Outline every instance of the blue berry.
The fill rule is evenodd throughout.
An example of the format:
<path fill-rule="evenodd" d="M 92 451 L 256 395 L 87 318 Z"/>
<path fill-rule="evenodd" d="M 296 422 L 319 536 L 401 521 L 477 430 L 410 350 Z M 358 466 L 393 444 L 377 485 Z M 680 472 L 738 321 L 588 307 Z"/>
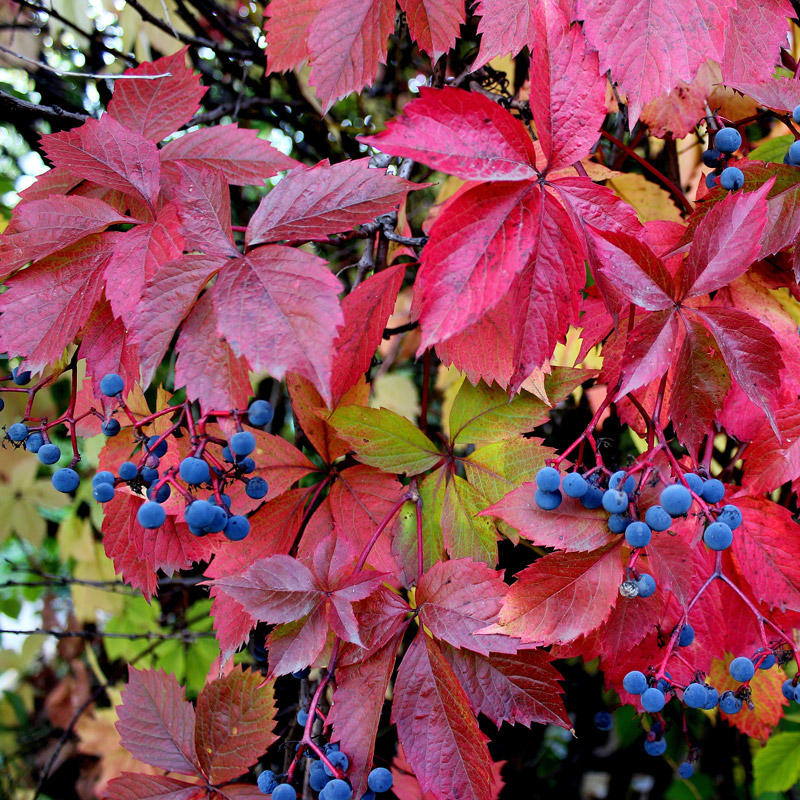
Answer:
<path fill-rule="evenodd" d="M 260 791 L 265 794 L 271 794 L 278 784 L 275 774 L 270 770 L 266 770 L 259 774 L 257 780 L 257 785 Z"/>
<path fill-rule="evenodd" d="M 349 759 L 342 751 L 333 751 L 326 754 L 330 762 L 336 767 L 346 772 L 349 766 Z M 332 772 L 329 769 L 327 765 L 324 766 L 325 771 L 329 776 L 334 777 Z"/>
<path fill-rule="evenodd" d="M 232 436 L 230 442 L 230 448 L 232 452 L 239 456 L 247 456 L 255 449 L 256 443 L 254 435 L 248 431 L 239 431 Z"/>
<path fill-rule="evenodd" d="M 14 442 L 22 442 L 28 437 L 29 433 L 28 428 L 22 423 L 13 423 L 8 429 L 7 434 L 9 439 Z"/>
<path fill-rule="evenodd" d="M 587 482 L 579 473 L 573 472 L 566 475 L 563 480 L 562 488 L 565 494 L 572 498 L 582 498 L 590 488 Z"/>
<path fill-rule="evenodd" d="M 121 479 L 125 481 L 130 481 L 135 479 L 138 474 L 138 468 L 134 462 L 126 461 L 121 464 L 118 472 Z"/>
<path fill-rule="evenodd" d="M 147 486 L 149 486 L 159 479 L 159 474 L 157 470 L 153 468 L 147 466 L 142 468 L 140 472 L 140 476 L 143 482 Z"/>
<path fill-rule="evenodd" d="M 231 451 L 229 446 L 223 446 L 222 455 L 224 460 L 229 463 L 234 463 L 234 457 Z"/>
<path fill-rule="evenodd" d="M 538 488 L 544 491 L 553 492 L 559 489 L 561 478 L 558 470 L 552 467 L 543 467 L 537 472 L 535 480 Z"/>
<path fill-rule="evenodd" d="M 635 490 L 635 480 L 634 476 L 630 475 L 625 479 L 624 484 L 619 486 L 626 474 L 625 470 L 619 470 L 611 475 L 608 485 L 610 489 L 619 489 L 629 494 Z"/>
<path fill-rule="evenodd" d="M 391 772 L 387 769 L 383 767 L 374 768 L 369 774 L 368 779 L 368 787 L 376 793 L 380 793 L 388 791 L 393 786 L 393 778 Z M 606 714 L 610 719 L 610 715 L 605 712 L 599 712 Z"/>
<path fill-rule="evenodd" d="M 652 530 L 659 531 L 665 531 L 671 526 L 672 519 L 668 513 L 659 505 L 654 505 L 647 509 L 645 516 L 645 522 Z"/>
<path fill-rule="evenodd" d="M 239 468 L 243 474 L 248 474 L 254 471 L 256 466 L 253 458 L 248 456 L 241 459 L 238 463 Z"/>
<path fill-rule="evenodd" d="M 121 376 L 115 373 L 109 373 L 104 375 L 100 382 L 100 389 L 103 395 L 109 397 L 113 397 L 120 394 L 124 388 L 124 382 Z"/>
<path fill-rule="evenodd" d="M 690 490 L 700 496 L 704 483 L 703 479 L 695 473 L 685 473 L 683 477 Z"/>
<path fill-rule="evenodd" d="M 167 440 L 163 440 L 156 445 L 156 443 L 160 437 L 159 435 L 151 435 L 148 440 L 146 447 L 147 451 L 159 458 L 163 457 L 166 453 L 168 448 Z"/>
<path fill-rule="evenodd" d="M 597 729 L 603 731 L 610 731 L 613 727 L 613 717 L 608 711 L 599 711 L 594 716 L 594 724 Z"/>
<path fill-rule="evenodd" d="M 114 496 L 115 492 L 113 484 L 107 483 L 99 483 L 93 487 L 92 493 L 94 498 L 97 502 L 104 503 L 109 502 Z"/>
<path fill-rule="evenodd" d="M 712 168 L 716 168 L 722 165 L 722 155 L 719 150 L 712 148 L 705 150 L 702 154 L 702 160 L 705 166 Z"/>
<path fill-rule="evenodd" d="M 800 685 L 799 685 L 795 687 L 794 696 L 794 698 L 795 702 L 800 703 Z"/>
<path fill-rule="evenodd" d="M 334 778 L 325 787 L 326 800 L 349 800 L 352 796 L 352 790 L 348 783 L 343 780 Z"/>
<path fill-rule="evenodd" d="M 537 489 L 535 495 L 535 501 L 540 509 L 547 511 L 553 510 L 560 506 L 562 499 L 561 491 L 548 491 L 540 489 Z"/>
<path fill-rule="evenodd" d="M 643 709 L 648 712 L 655 713 L 662 710 L 666 702 L 665 694 L 659 688 L 650 687 L 643 692 L 641 699 Z"/>
<path fill-rule="evenodd" d="M 731 530 L 734 530 L 740 526 L 743 518 L 740 509 L 734 505 L 728 504 L 730 505 L 725 505 L 717 517 L 717 521 L 727 524 Z"/>
<path fill-rule="evenodd" d="M 707 689 L 708 697 L 706 702 L 704 706 L 703 705 L 704 710 L 710 710 L 714 709 L 717 705 L 719 701 L 719 691 L 715 688 L 711 687 Z"/>
<path fill-rule="evenodd" d="M 695 637 L 695 633 L 692 626 L 687 622 L 682 628 L 679 636 L 678 643 L 679 646 L 684 647 L 691 645 L 693 642 Z"/>
<path fill-rule="evenodd" d="M 31 377 L 31 372 L 27 370 L 20 371 L 19 367 L 12 368 L 12 379 L 15 384 L 21 386 L 26 384 L 30 381 Z"/>
<path fill-rule="evenodd" d="M 649 740 L 645 740 L 644 747 L 646 753 L 651 756 L 659 756 L 663 755 L 667 748 L 666 740 L 662 738 L 661 739 Z"/>
<path fill-rule="evenodd" d="M 783 682 L 782 687 L 782 692 L 784 697 L 789 701 L 793 701 L 795 697 L 795 687 L 791 679 L 788 679 Z"/>
<path fill-rule="evenodd" d="M 196 500 L 188 506 L 185 512 L 186 523 L 200 529 L 205 528 L 215 518 L 214 506 L 204 500 Z"/>
<path fill-rule="evenodd" d="M 78 487 L 80 480 L 78 473 L 74 470 L 68 467 L 57 470 L 53 475 L 51 481 L 55 489 L 63 493 L 69 493 L 75 491 Z"/>
<path fill-rule="evenodd" d="M 648 686 L 646 676 L 640 671 L 634 670 L 628 672 L 623 679 L 623 686 L 625 690 L 631 694 L 640 695 L 647 690 Z"/>
<path fill-rule="evenodd" d="M 171 496 L 171 488 L 168 483 L 164 483 L 158 488 L 157 492 L 154 492 L 154 487 L 148 488 L 147 493 L 146 492 L 148 499 L 158 503 L 163 503 Z"/>
<path fill-rule="evenodd" d="M 180 465 L 179 470 L 180 477 L 188 484 L 193 485 L 199 485 L 210 481 L 210 471 L 208 465 L 203 459 L 191 456 L 183 459 Z"/>
<path fill-rule="evenodd" d="M 793 109 L 792 116 L 793 120 L 797 123 L 800 123 L 800 104 Z"/>
<path fill-rule="evenodd" d="M 268 485 L 267 481 L 260 477 L 254 477 L 249 479 L 245 489 L 247 496 L 253 499 L 262 499 L 268 492 Z"/>
<path fill-rule="evenodd" d="M 795 141 L 791 144 L 788 150 L 786 160 L 790 165 L 796 166 L 800 165 L 800 142 Z"/>
<path fill-rule="evenodd" d="M 720 185 L 725 189 L 731 191 L 736 191 L 742 188 L 744 184 L 744 174 L 738 167 L 728 167 L 723 170 L 720 176 Z"/>
<path fill-rule="evenodd" d="M 776 656 L 772 653 L 770 653 L 759 663 L 759 669 L 763 670 L 767 670 L 773 667 L 777 662 Z"/>
<path fill-rule="evenodd" d="M 721 696 L 719 702 L 719 707 L 721 711 L 732 715 L 738 713 L 742 707 L 742 700 L 735 696 L 735 694 L 731 691 L 725 691 Z"/>
<path fill-rule="evenodd" d="M 137 513 L 137 520 L 142 527 L 148 529 L 154 529 L 160 527 L 165 521 L 166 517 L 166 513 L 162 506 L 152 501 L 147 501 L 139 509 Z"/>
<path fill-rule="evenodd" d="M 628 505 L 629 499 L 627 494 L 622 491 L 614 489 L 610 489 L 603 492 L 602 502 L 603 508 L 610 513 L 620 513 L 626 510 Z"/>
<path fill-rule="evenodd" d="M 684 703 L 687 707 L 696 709 L 703 708 L 708 699 L 708 691 L 704 685 L 696 682 L 689 684 L 684 691 L 683 699 Z"/>
<path fill-rule="evenodd" d="M 655 593 L 656 587 L 655 579 L 649 573 L 642 573 L 635 581 L 638 591 L 638 597 L 643 598 L 649 597 Z"/>
<path fill-rule="evenodd" d="M 232 500 L 229 495 L 223 493 L 219 496 L 221 497 L 222 505 L 229 510 L 232 504 Z M 212 494 L 207 500 L 213 505 L 217 505 L 216 497 Z"/>
<path fill-rule="evenodd" d="M 4 409 L 5 405 L 5 403 L 1 396 L 0 399 L 0 411 L 2 411 Z"/>
<path fill-rule="evenodd" d="M 297 712 L 297 724 L 301 726 L 305 726 L 307 722 L 309 714 L 307 710 L 302 709 Z"/>
<path fill-rule="evenodd" d="M 44 443 L 44 439 L 42 434 L 36 431 L 29 434 L 25 442 L 26 450 L 32 453 L 37 453 L 38 451 Z"/>
<path fill-rule="evenodd" d="M 336 752 L 340 750 L 340 746 L 338 742 L 330 742 L 323 747 L 323 751 L 326 755 L 326 756 L 333 752 Z M 298 676 L 297 672 L 292 674 L 295 677 L 307 678 L 310 671 L 309 667 L 305 667 Z"/>
<path fill-rule="evenodd" d="M 248 422 L 255 427 L 262 427 L 270 423 L 273 417 L 273 409 L 270 403 L 265 400 L 258 399 L 252 402 L 248 410 Z"/>
<path fill-rule="evenodd" d="M 714 141 L 714 147 L 721 152 L 726 154 L 730 154 L 738 150 L 742 142 L 741 134 L 734 128 L 730 128 L 726 127 L 721 129 L 716 133 Z"/>
<path fill-rule="evenodd" d="M 586 493 L 580 498 L 580 502 L 583 507 L 590 510 L 599 508 L 602 504 L 603 494 L 604 494 L 602 490 L 595 486 L 590 485 L 588 488 Z"/>
<path fill-rule="evenodd" d="M 206 524 L 205 531 L 209 533 L 217 533 L 223 531 L 228 523 L 228 515 L 224 509 L 212 503 L 212 517 L 210 522 Z"/>
<path fill-rule="evenodd" d="M 58 446 L 52 443 L 41 445 L 37 453 L 39 460 L 42 464 L 49 465 L 57 463 L 61 457 L 61 452 Z"/>
<path fill-rule="evenodd" d="M 708 173 L 705 177 L 705 184 L 708 189 L 715 189 L 718 185 L 718 176 L 713 173 Z"/>
<path fill-rule="evenodd" d="M 273 800 L 296 800 L 297 796 L 295 789 L 289 783 L 285 783 L 277 786 L 272 792 L 272 796 Z"/>
<path fill-rule="evenodd" d="M 729 667 L 729 671 L 733 679 L 741 683 L 751 680 L 755 672 L 755 668 L 752 661 L 748 657 L 741 656 L 733 659 Z"/>
<path fill-rule="evenodd" d="M 725 493 L 725 487 L 723 483 L 717 479 L 713 478 L 706 481 L 703 485 L 702 491 L 700 494 L 703 500 L 712 505 L 721 501 Z"/>
<path fill-rule="evenodd" d="M 634 521 L 628 525 L 625 531 L 626 542 L 633 548 L 637 548 L 646 547 L 651 540 L 651 533 L 650 529 L 644 522 L 638 521 Z"/>
<path fill-rule="evenodd" d="M 316 760 L 310 766 L 309 784 L 313 791 L 320 792 L 331 779 L 325 772 L 323 762 Z"/>
<path fill-rule="evenodd" d="M 689 761 L 685 761 L 678 765 L 677 771 L 679 776 L 684 779 L 687 779 L 693 776 L 694 771 L 694 767 Z"/>
<path fill-rule="evenodd" d="M 611 532 L 617 534 L 624 532 L 625 530 L 631 522 L 630 517 L 626 514 L 610 514 L 608 521 L 608 527 Z"/>
<path fill-rule="evenodd" d="M 692 496 L 688 489 L 682 484 L 677 483 L 667 487 L 661 492 L 660 499 L 660 504 L 669 515 L 674 518 L 685 515 L 691 506 L 692 502 Z"/>
<path fill-rule="evenodd" d="M 115 418 L 111 418 L 103 423 L 102 428 L 102 433 L 107 437 L 111 437 L 115 436 L 120 432 L 121 428 L 120 422 Z"/>
<path fill-rule="evenodd" d="M 108 483 L 114 485 L 115 477 L 112 472 L 108 471 L 100 471 L 95 474 L 92 479 L 92 485 L 95 486 L 101 483 Z"/>
<path fill-rule="evenodd" d="M 716 521 L 708 526 L 705 530 L 703 538 L 705 543 L 711 550 L 718 551 L 727 549 L 732 543 L 733 539 L 733 535 L 730 527 L 723 522 Z"/>
<path fill-rule="evenodd" d="M 250 523 L 246 517 L 239 515 L 234 515 L 229 518 L 224 529 L 225 536 L 232 541 L 239 541 L 244 539 L 248 534 L 250 530 Z"/>

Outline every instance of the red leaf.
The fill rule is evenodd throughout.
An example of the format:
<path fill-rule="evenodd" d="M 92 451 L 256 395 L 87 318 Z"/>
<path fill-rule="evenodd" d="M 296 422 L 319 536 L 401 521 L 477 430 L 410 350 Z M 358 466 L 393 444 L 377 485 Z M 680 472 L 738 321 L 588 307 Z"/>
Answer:
<path fill-rule="evenodd" d="M 147 282 L 151 280 L 162 265 L 181 256 L 185 242 L 179 231 L 179 222 L 177 210 L 172 204 L 161 208 L 154 222 L 136 226 L 117 238 L 113 256 L 105 271 L 106 294 L 115 316 L 124 320 L 129 327 L 134 325 L 135 311 Z"/>
<path fill-rule="evenodd" d="M 182 327 L 177 343 L 178 356 L 175 365 L 174 388 L 186 387 L 188 399 L 198 399 L 204 408 L 245 408 L 252 392 L 247 361 L 242 357 L 235 355 L 225 339 L 217 335 L 218 319 L 209 293 L 205 293 L 193 306 Z M 209 369 L 209 364 L 213 364 L 213 369 Z M 159 302 L 164 304 L 163 297 Z"/>
<path fill-rule="evenodd" d="M 222 270 L 212 291 L 218 319 L 218 330 L 228 340 L 234 353 L 245 356 L 253 369 L 267 371 L 278 380 L 288 371 L 293 371 L 309 379 L 329 404 L 331 396 L 330 387 L 333 342 L 343 318 L 337 297 L 342 285 L 329 270 L 326 261 L 303 251 L 275 245 L 268 245 L 256 249 L 246 256 L 233 260 Z"/>
<path fill-rule="evenodd" d="M 42 147 L 55 166 L 66 168 L 88 180 L 135 197 L 140 197 L 153 209 L 159 190 L 159 177 L 160 173 L 159 152 L 155 144 L 134 131 L 124 127 L 110 115 L 105 114 L 99 120 L 89 119 L 79 128 L 42 136 Z"/>
<path fill-rule="evenodd" d="M 463 0 L 401 0 L 400 4 L 405 12 L 410 35 L 422 51 L 428 53 L 434 62 L 453 47 L 459 34 L 461 24 L 465 23 L 465 10 Z"/>
<path fill-rule="evenodd" d="M 391 0 L 354 0 L 347 6 L 347 13 L 343 14 L 339 0 L 328 0 L 312 23 L 308 37 L 309 54 L 312 66 L 309 82 L 316 90 L 326 112 L 336 100 L 371 83 L 376 75 L 379 64 L 386 59 L 386 42 L 394 27 L 395 6 Z"/>
<path fill-rule="evenodd" d="M 536 483 L 524 483 L 482 513 L 497 517 L 518 530 L 521 536 L 541 546 L 556 548 L 568 552 L 583 552 L 595 550 L 618 540 L 608 529 L 608 516 L 603 510 L 587 510 L 577 500 L 565 497 L 557 510 L 543 512 L 535 502 Z"/>
<path fill-rule="evenodd" d="M 767 206 L 766 195 L 774 183 L 770 181 L 756 191 L 748 193 L 731 193 L 713 207 L 695 229 L 689 254 L 681 280 L 681 297 L 707 294 L 725 286 L 746 272 L 758 254 L 761 235 L 767 220 Z"/>
<path fill-rule="evenodd" d="M 564 644 L 592 631 L 607 619 L 619 597 L 618 588 L 623 579 L 623 568 L 618 543 L 613 543 L 589 553 L 565 553 L 557 552 L 544 556 L 518 574 L 516 582 L 510 587 L 501 610 L 499 623 L 485 628 L 486 633 L 512 635 L 534 644 Z"/>
<path fill-rule="evenodd" d="M 266 479 L 269 484 L 269 490 L 268 499 L 272 499 L 283 493 L 299 480 L 314 471 L 315 467 L 308 458 L 285 439 L 279 436 L 259 431 L 254 431 L 257 445 L 254 457 L 258 466 L 258 474 Z"/>
<path fill-rule="evenodd" d="M 439 649 L 429 637 L 420 632 L 406 653 L 398 672 L 392 709 L 392 722 L 396 724 L 400 743 L 415 769 L 422 791 L 431 791 L 440 800 L 491 800 L 493 784 L 490 754 L 466 695 Z"/>
<path fill-rule="evenodd" d="M 690 533 L 683 535 L 674 531 L 655 534 L 647 548 L 647 569 L 652 573 L 661 596 L 669 591 L 684 608 L 688 606 L 697 587 L 692 585 L 699 567 L 696 561 L 694 535 Z"/>
<path fill-rule="evenodd" d="M 740 79 L 736 81 L 736 87 L 764 107 L 780 111 L 791 111 L 796 105 L 800 104 L 800 77 L 783 75 L 763 80 L 749 81 Z"/>
<path fill-rule="evenodd" d="M 207 90 L 201 84 L 198 76 L 186 66 L 187 46 L 174 53 L 151 62 L 145 62 L 124 72 L 126 76 L 147 76 L 171 73 L 169 77 L 147 80 L 120 80 L 116 82 L 112 98 L 108 106 L 107 113 L 127 128 L 157 143 L 190 121 L 200 106 L 199 102 Z"/>
<path fill-rule="evenodd" d="M 627 338 L 623 360 L 622 380 L 617 396 L 618 398 L 659 378 L 668 370 L 674 359 L 679 346 L 682 332 L 678 315 L 672 309 L 648 314 L 633 328 Z"/>
<path fill-rule="evenodd" d="M 771 403 L 780 385 L 779 373 L 783 365 L 779 344 L 769 329 L 750 315 L 733 308 L 708 307 L 693 311 L 710 331 L 719 347 L 725 362 L 733 378 L 750 400 L 763 409 L 768 419 L 774 424 Z"/>
<path fill-rule="evenodd" d="M 788 481 L 792 481 L 800 475 L 800 408 L 796 405 L 779 408 L 775 415 L 775 422 L 780 434 L 779 442 L 768 424 L 764 424 L 745 452 L 745 469 L 742 484 L 752 495 L 772 491 Z"/>
<path fill-rule="evenodd" d="M 308 32 L 314 20 L 325 4 L 325 0 L 273 0 L 266 9 L 265 31 L 267 44 L 267 67 L 270 72 L 286 71 L 299 66 L 308 58 Z"/>
<path fill-rule="evenodd" d="M 548 162 L 547 169 L 551 170 L 566 166 L 588 155 L 599 135 L 599 130 L 605 118 L 606 77 L 599 73 L 597 54 L 589 51 L 579 25 L 570 27 L 568 19 L 556 4 L 541 3 L 535 19 L 536 31 L 536 46 L 531 51 L 530 76 L 531 80 L 530 101 L 538 138 Z M 505 17 L 510 11 L 506 8 L 501 13 Z"/>
<path fill-rule="evenodd" d="M 110 225 L 134 221 L 100 200 L 75 196 L 63 197 L 56 196 L 45 200 L 37 200 L 21 203 L 15 208 L 10 222 L 0 239 L 0 279 L 4 279 L 29 262 L 44 258 L 92 234 L 101 232 Z"/>
<path fill-rule="evenodd" d="M 120 735 L 120 743 L 136 758 L 161 769 L 192 775 L 199 775 L 199 763 L 194 749 L 195 713 L 193 706 L 185 698 L 184 690 L 173 675 L 161 671 L 141 670 L 128 667 L 128 683 L 122 692 L 122 704 L 118 709 L 118 721 L 116 725 Z"/>
<path fill-rule="evenodd" d="M 290 170 L 297 166 L 298 162 L 278 150 L 267 141 L 258 137 L 258 130 L 241 128 L 234 124 L 229 124 L 197 129 L 167 143 L 160 151 L 161 160 L 166 163 L 178 161 L 195 169 L 212 168 L 220 171 L 228 183 L 235 185 L 261 185 L 264 180 L 275 175 L 282 170 Z"/>
<path fill-rule="evenodd" d="M 143 372 L 143 383 L 149 384 L 183 318 L 189 313 L 203 285 L 225 262 L 223 258 L 191 254 L 161 265 L 143 288 L 132 326 L 132 339 L 138 344 Z M 211 339 L 204 339 L 202 344 L 206 346 Z"/>
<path fill-rule="evenodd" d="M 516 653 L 518 641 L 510 636 L 475 636 L 476 632 L 497 619 L 507 587 L 500 573 L 480 563 L 466 559 L 446 561 L 438 562 L 421 577 L 416 592 L 416 601 L 423 623 L 434 637 L 444 641 L 456 648 L 465 648 L 487 655 L 491 652 L 506 653 Z"/>
<path fill-rule="evenodd" d="M 319 607 L 308 616 L 296 622 L 279 625 L 274 628 L 267 638 L 267 646 L 269 654 L 270 677 L 288 674 L 298 671 L 314 663 L 326 645 L 329 629 L 329 623 L 324 607 Z"/>
<path fill-rule="evenodd" d="M 491 180 L 514 181 L 537 178 L 534 147 L 530 136 L 523 124 L 497 104 L 482 95 L 453 88 L 439 89 L 420 88 L 420 97 L 406 105 L 401 115 L 389 121 L 384 131 L 374 136 L 359 139 L 384 152 L 411 158 L 431 167 L 467 180 Z"/>
<path fill-rule="evenodd" d="M 327 240 L 327 235 L 351 229 L 376 217 L 396 209 L 403 202 L 408 190 L 423 188 L 402 178 L 387 174 L 385 170 L 369 167 L 369 157 L 331 165 L 324 161 L 312 167 L 298 169 L 291 172 L 264 197 L 248 223 L 245 240 L 248 247 L 271 241 L 286 240 Z"/>
<path fill-rule="evenodd" d="M 52 168 L 36 178 L 35 182 L 18 193 L 20 198 L 27 203 L 36 200 L 47 200 L 59 195 L 65 195 L 82 182 L 80 177 L 63 168 Z"/>
<path fill-rule="evenodd" d="M 264 685 L 264 678 L 257 670 L 244 671 L 239 665 L 226 675 L 206 685 L 198 695 L 195 740 L 197 754 L 204 773 L 215 784 L 234 779 L 246 771 L 278 738 L 273 732 L 276 708 L 272 684 Z"/>
<path fill-rule="evenodd" d="M 164 776 L 150 775 L 139 773 L 122 772 L 121 776 L 113 778 L 101 794 L 103 800 L 198 800 L 205 796 L 205 785 L 191 784 Z"/>
<path fill-rule="evenodd" d="M 590 45 L 599 52 L 601 73 L 611 69 L 612 77 L 627 96 L 630 126 L 634 125 L 644 105 L 659 95 L 669 92 L 680 81 L 690 82 L 707 57 L 715 55 L 729 9 L 735 6 L 734 0 L 689 0 L 678 7 L 653 4 L 648 0 L 577 0 L 576 18 L 583 20 L 583 29 Z"/>
<path fill-rule="evenodd" d="M 485 65 L 498 56 L 509 54 L 515 56 L 526 46 L 532 46 L 536 36 L 535 11 L 539 10 L 540 0 L 479 0 L 475 12 L 481 18 L 478 25 L 478 32 L 481 36 L 480 51 L 471 68 L 477 69 Z"/>
<path fill-rule="evenodd" d="M 72 343 L 80 329 L 86 324 L 96 304 L 101 300 L 103 287 L 102 274 L 112 254 L 116 233 L 89 236 L 49 257 L 44 258 L 25 270 L 5 281 L 7 291 L 0 296 L 0 311 L 2 315 L 2 326 L 0 330 L 0 348 L 11 355 L 26 356 L 26 367 L 36 372 L 41 371 L 45 366 L 58 360 L 66 346 Z"/>
<path fill-rule="evenodd" d="M 461 686 L 467 694 L 474 712 L 484 714 L 498 727 L 504 722 L 511 724 L 521 723 L 529 728 L 532 723 L 553 724 L 570 729 L 572 725 L 564 708 L 560 683 L 562 677 L 550 663 L 551 658 L 545 651 L 537 649 L 522 650 L 515 655 L 493 655 L 489 658 L 477 653 L 444 646 L 443 652 Z"/>

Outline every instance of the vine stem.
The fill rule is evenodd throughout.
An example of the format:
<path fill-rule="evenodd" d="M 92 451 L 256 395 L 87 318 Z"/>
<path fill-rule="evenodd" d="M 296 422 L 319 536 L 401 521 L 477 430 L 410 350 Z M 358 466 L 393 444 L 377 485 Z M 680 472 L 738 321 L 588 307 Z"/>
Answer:
<path fill-rule="evenodd" d="M 423 505 L 421 496 L 416 489 L 416 483 L 413 483 L 416 496 L 415 502 L 416 504 L 416 522 L 417 544 L 417 583 L 421 578 L 424 571 L 424 557 L 423 546 L 422 523 L 422 509 Z"/>
<path fill-rule="evenodd" d="M 359 572 L 363 569 L 369 554 L 381 534 L 395 516 L 405 502 L 412 498 L 412 493 L 407 491 L 395 502 L 385 517 L 379 524 L 370 539 L 364 547 L 356 564 L 354 571 Z"/>

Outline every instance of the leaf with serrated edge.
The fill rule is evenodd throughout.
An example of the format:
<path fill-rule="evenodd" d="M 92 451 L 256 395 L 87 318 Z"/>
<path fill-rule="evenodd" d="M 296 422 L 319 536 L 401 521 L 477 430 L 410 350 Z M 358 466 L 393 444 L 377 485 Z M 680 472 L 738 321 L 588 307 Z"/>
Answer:
<path fill-rule="evenodd" d="M 454 45 L 459 35 L 460 26 L 465 20 L 464 0 L 400 0 L 400 5 L 405 12 L 410 35 L 422 51 L 430 54 L 434 62 Z"/>
<path fill-rule="evenodd" d="M 444 492 L 440 522 L 443 539 L 446 550 L 452 558 L 469 558 L 494 566 L 497 562 L 497 535 L 492 520 L 479 515 L 487 504 L 485 498 L 470 484 L 458 475 L 451 475 L 447 481 Z"/>
<path fill-rule="evenodd" d="M 120 776 L 112 779 L 103 791 L 103 800 L 198 800 L 206 790 L 203 785 L 189 783 L 164 776 L 150 775 L 139 773 L 123 772 Z"/>
<path fill-rule="evenodd" d="M 778 409 L 775 415 L 776 424 L 781 437 L 780 443 L 776 438 L 768 423 L 764 424 L 745 452 L 745 465 L 742 485 L 753 494 L 772 491 L 787 481 L 794 481 L 800 474 L 800 407 L 796 404 Z"/>

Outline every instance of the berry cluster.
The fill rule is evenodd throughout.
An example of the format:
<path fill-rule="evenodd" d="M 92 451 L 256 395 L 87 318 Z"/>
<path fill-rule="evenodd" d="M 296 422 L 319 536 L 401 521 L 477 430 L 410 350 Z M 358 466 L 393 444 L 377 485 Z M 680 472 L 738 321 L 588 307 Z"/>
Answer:
<path fill-rule="evenodd" d="M 739 168 L 726 166 L 728 159 L 741 146 L 742 140 L 740 133 L 734 128 L 725 127 L 716 132 L 712 148 L 703 152 L 702 157 L 703 163 L 714 171 L 706 175 L 706 186 L 711 189 L 719 186 L 730 191 L 741 189 L 744 184 L 744 174 Z"/>

